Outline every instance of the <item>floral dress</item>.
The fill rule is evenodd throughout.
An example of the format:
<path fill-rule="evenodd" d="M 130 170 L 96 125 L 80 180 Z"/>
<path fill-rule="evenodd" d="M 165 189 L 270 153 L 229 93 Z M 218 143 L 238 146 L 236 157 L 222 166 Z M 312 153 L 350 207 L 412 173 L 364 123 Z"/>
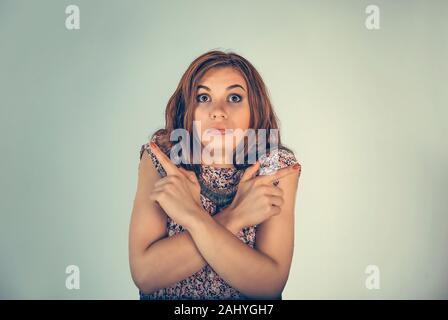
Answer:
<path fill-rule="evenodd" d="M 171 300 L 192 299 L 196 300 L 205 299 L 209 300 L 228 299 L 244 300 L 249 299 L 236 289 L 232 287 L 214 271 L 210 265 L 206 264 L 203 268 L 185 279 L 167 287 L 159 289 L 149 294 L 139 291 L 140 300 Z M 196 174 L 201 187 L 201 200 L 203 208 L 212 216 L 231 203 L 235 195 L 239 181 L 244 173 L 244 169 L 228 168 L 219 168 L 207 165 L 201 165 L 201 171 Z M 284 149 L 281 149 L 271 152 L 268 156 L 260 157 L 260 167 L 256 175 L 262 175 L 269 174 L 278 169 L 298 163 L 293 153 Z M 242 228 L 237 236 L 242 241 L 247 245 L 253 248 L 255 244 L 257 225 Z M 166 173 L 162 166 L 150 149 L 149 142 L 141 146 L 140 155 L 141 160 L 144 151 L 148 152 L 149 156 L 158 172 L 161 177 L 165 177 Z M 185 231 L 185 229 L 174 221 L 168 216 L 166 228 L 169 237 Z"/>

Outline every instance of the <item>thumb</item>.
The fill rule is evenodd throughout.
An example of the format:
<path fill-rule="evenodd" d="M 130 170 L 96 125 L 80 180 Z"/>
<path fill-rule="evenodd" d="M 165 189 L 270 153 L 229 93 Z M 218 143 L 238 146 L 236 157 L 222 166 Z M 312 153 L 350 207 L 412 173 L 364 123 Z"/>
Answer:
<path fill-rule="evenodd" d="M 179 171 L 190 181 L 195 184 L 197 183 L 197 179 L 195 173 L 194 173 L 191 171 L 185 170 L 184 168 L 180 167 L 179 166 Z"/>
<path fill-rule="evenodd" d="M 259 161 L 255 161 L 257 162 L 253 165 L 247 168 L 242 177 L 240 181 L 242 182 L 252 179 L 255 174 L 259 168 L 260 167 L 260 163 Z"/>

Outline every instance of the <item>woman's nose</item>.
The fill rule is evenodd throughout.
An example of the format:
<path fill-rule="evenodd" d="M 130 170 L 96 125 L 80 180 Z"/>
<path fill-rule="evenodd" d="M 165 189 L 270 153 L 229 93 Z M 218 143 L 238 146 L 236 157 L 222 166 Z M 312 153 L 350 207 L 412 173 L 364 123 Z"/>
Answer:
<path fill-rule="evenodd" d="M 225 111 L 220 107 L 216 107 L 211 110 L 209 115 L 212 120 L 221 119 L 227 119 L 227 115 Z"/>

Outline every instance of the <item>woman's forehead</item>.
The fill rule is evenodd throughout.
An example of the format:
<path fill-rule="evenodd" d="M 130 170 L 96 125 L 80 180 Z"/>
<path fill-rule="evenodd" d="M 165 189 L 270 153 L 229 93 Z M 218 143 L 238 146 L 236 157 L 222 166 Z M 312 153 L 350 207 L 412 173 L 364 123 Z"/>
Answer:
<path fill-rule="evenodd" d="M 237 84 L 241 86 L 246 90 L 246 84 L 245 80 L 240 71 L 229 67 L 223 68 L 214 68 L 207 71 L 201 78 L 198 82 L 198 86 L 204 86 L 211 89 L 216 88 L 222 87 L 226 87 Z"/>

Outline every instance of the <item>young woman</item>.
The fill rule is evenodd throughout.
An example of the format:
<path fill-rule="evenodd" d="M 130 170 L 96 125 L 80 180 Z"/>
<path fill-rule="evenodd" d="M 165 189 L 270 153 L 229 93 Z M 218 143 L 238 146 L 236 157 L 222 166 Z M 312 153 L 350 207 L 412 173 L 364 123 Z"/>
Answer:
<path fill-rule="evenodd" d="M 294 212 L 296 195 L 301 168 L 292 151 L 283 146 L 278 134 L 275 141 L 266 133 L 266 154 L 256 154 L 256 163 L 249 163 L 249 142 L 244 138 L 235 138 L 235 145 L 244 145 L 244 163 L 235 161 L 236 150 L 233 146 L 231 156 L 225 152 L 230 146 L 217 137 L 229 134 L 223 130 L 241 130 L 278 129 L 277 120 L 269 99 L 263 80 L 251 63 L 238 54 L 212 51 L 200 56 L 191 63 L 167 105 L 165 128 L 155 132 L 150 141 L 141 147 L 137 189 L 130 223 L 129 254 L 132 277 L 140 292 L 140 299 L 281 299 L 281 294 L 289 276 L 294 244 Z M 184 129 L 191 136 L 215 136 L 208 145 L 200 139 L 200 147 L 214 147 L 212 162 L 182 163 L 176 164 L 169 156 L 175 144 L 170 138 L 170 134 L 177 129 Z M 187 159 L 193 148 L 181 150 L 182 159 Z M 193 141 L 183 141 L 184 145 L 193 146 Z"/>

